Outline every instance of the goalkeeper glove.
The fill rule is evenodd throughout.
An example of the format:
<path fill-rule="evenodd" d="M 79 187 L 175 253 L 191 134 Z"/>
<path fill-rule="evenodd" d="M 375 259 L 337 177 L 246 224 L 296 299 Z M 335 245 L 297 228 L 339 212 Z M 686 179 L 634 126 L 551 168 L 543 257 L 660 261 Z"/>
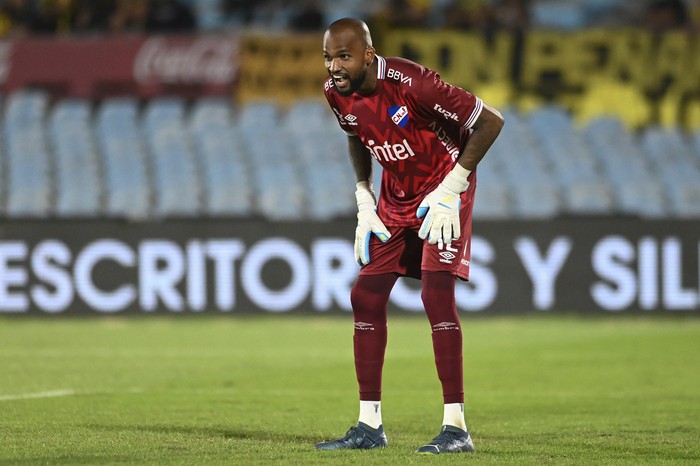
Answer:
<path fill-rule="evenodd" d="M 419 219 L 425 217 L 418 234 L 421 239 L 428 239 L 429 244 L 434 244 L 439 241 L 449 245 L 452 240 L 460 238 L 461 230 L 459 214 L 460 206 L 460 194 L 466 191 L 469 186 L 468 176 L 472 172 L 457 164 L 438 186 L 437 188 L 425 197 L 419 206 L 416 214 Z"/>
<path fill-rule="evenodd" d="M 391 235 L 376 213 L 376 205 L 374 195 L 367 181 L 357 183 L 355 195 L 357 200 L 358 212 L 357 216 L 358 220 L 355 236 L 354 249 L 355 259 L 360 266 L 366 265 L 370 262 L 369 251 L 370 238 L 372 233 L 376 235 L 382 242 L 388 241 Z"/>

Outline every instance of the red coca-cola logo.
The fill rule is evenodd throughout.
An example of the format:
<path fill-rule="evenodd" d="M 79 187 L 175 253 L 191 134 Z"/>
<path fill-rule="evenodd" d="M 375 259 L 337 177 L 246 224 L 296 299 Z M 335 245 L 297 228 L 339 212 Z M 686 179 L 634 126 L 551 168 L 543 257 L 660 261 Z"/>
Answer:
<path fill-rule="evenodd" d="M 215 39 L 211 38 L 202 38 L 194 39 L 185 43 L 171 44 L 167 39 L 160 37 L 147 39 L 140 48 L 134 61 L 133 74 L 135 80 L 140 84 L 159 82 L 173 84 L 205 84 L 222 85 L 230 83 L 234 80 L 237 67 L 237 49 L 235 41 L 224 38 Z"/>

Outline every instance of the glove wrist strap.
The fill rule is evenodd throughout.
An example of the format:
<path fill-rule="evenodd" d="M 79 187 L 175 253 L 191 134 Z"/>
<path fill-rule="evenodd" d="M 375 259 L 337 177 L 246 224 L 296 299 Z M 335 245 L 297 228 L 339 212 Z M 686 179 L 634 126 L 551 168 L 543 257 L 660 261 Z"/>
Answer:
<path fill-rule="evenodd" d="M 358 211 L 370 209 L 374 210 L 376 207 L 376 203 L 374 195 L 369 181 L 361 181 L 356 184 L 356 188 L 355 195 L 358 207 Z"/>
<path fill-rule="evenodd" d="M 462 167 L 458 162 L 453 169 L 448 174 L 441 183 L 443 187 L 456 194 L 459 194 L 467 190 L 469 184 L 468 177 L 472 171 Z"/>

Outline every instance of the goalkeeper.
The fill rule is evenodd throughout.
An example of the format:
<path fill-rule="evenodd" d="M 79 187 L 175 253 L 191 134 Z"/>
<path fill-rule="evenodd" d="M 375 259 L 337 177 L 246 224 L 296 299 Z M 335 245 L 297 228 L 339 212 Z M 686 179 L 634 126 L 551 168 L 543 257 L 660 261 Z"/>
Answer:
<path fill-rule="evenodd" d="M 476 185 L 476 167 L 498 135 L 503 125 L 502 115 L 468 91 L 444 82 L 436 72 L 408 60 L 380 56 L 375 52 L 369 30 L 364 22 L 346 17 L 331 24 L 322 39 L 325 65 L 329 74 L 324 87 L 325 95 L 341 127 L 348 136 L 349 151 L 357 183 L 356 196 L 358 209 L 354 251 L 361 270 L 351 292 L 354 321 L 354 355 L 360 402 L 358 423 L 342 438 L 318 444 L 317 448 L 325 450 L 384 447 L 388 444 L 381 420 L 382 371 L 387 340 L 387 302 L 398 276 L 412 277 L 422 281 L 422 301 L 431 327 L 435 362 L 442 389 L 444 407 L 440 434 L 417 450 L 426 453 L 472 452 L 473 447 L 464 416 L 462 333 L 454 296 L 456 278 L 467 280 L 469 276 L 471 217 Z M 378 205 L 371 185 L 373 159 L 383 167 Z"/>

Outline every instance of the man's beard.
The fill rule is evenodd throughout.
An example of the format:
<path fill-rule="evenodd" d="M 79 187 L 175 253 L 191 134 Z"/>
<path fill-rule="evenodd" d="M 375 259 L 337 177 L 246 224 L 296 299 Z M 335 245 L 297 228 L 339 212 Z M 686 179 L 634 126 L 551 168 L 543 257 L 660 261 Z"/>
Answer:
<path fill-rule="evenodd" d="M 342 91 L 335 85 L 335 81 L 333 79 L 333 84 L 337 91 L 341 96 L 348 96 L 352 94 L 360 88 L 364 81 L 366 76 L 367 71 L 365 68 L 357 78 L 349 80 L 349 87 L 347 91 Z"/>

